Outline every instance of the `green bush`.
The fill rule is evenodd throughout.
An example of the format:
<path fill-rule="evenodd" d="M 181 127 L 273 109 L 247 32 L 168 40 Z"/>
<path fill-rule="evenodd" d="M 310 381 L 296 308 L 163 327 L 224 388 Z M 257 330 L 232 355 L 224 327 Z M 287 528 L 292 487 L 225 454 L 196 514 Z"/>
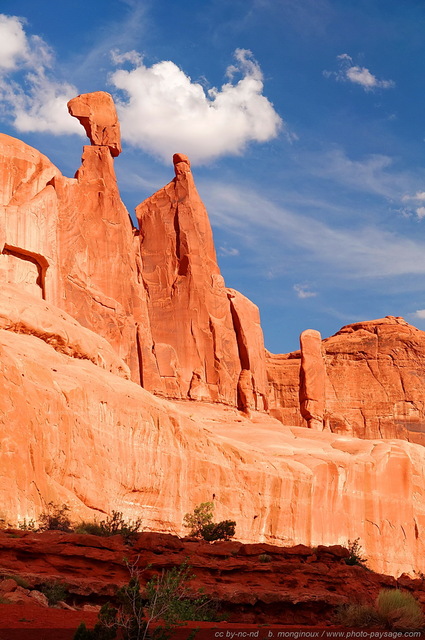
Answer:
<path fill-rule="evenodd" d="M 34 519 L 29 519 L 28 522 L 26 518 L 24 518 L 23 522 L 18 524 L 18 528 L 21 530 L 28 531 L 36 532 L 37 531 L 37 527 L 36 523 Z"/>
<path fill-rule="evenodd" d="M 56 605 L 59 602 L 65 600 L 68 594 L 67 585 L 64 583 L 57 581 L 48 581 L 41 586 L 41 591 L 47 598 L 49 605 L 52 606 Z"/>
<path fill-rule="evenodd" d="M 39 531 L 56 530 L 66 532 L 72 532 L 73 528 L 68 513 L 70 509 L 65 503 L 61 506 L 50 502 L 47 506 L 47 510 L 40 515 L 39 520 L 40 524 Z"/>
<path fill-rule="evenodd" d="M 122 512 L 112 511 L 112 514 L 105 519 L 99 522 L 83 522 L 76 528 L 76 532 L 79 533 L 89 534 L 106 537 L 119 534 L 123 536 L 127 542 L 131 542 L 135 535 L 141 531 L 142 527 L 142 521 L 140 518 L 134 521 L 126 521 L 123 517 Z"/>
<path fill-rule="evenodd" d="M 376 608 L 388 628 L 402 630 L 409 630 L 422 628 L 425 622 L 423 612 L 421 606 L 411 593 L 397 589 L 388 589 L 380 591 L 376 601 Z"/>
<path fill-rule="evenodd" d="M 348 540 L 347 548 L 350 555 L 346 558 L 344 560 L 347 565 L 358 565 L 366 568 L 367 558 L 362 557 L 362 552 L 363 554 L 362 548 L 359 542 L 360 538 L 356 538 L 354 541 Z"/>
<path fill-rule="evenodd" d="M 82 622 L 77 629 L 74 635 L 73 640 L 115 640 L 117 633 L 114 628 L 108 628 L 103 626 L 98 622 L 95 626 L 93 630 L 88 630 L 84 622 Z"/>
<path fill-rule="evenodd" d="M 211 502 L 205 502 L 197 506 L 194 510 L 192 514 L 187 514 L 184 516 L 183 525 L 190 529 L 190 535 L 196 537 L 201 538 L 209 542 L 220 540 L 228 540 L 235 535 L 236 521 L 226 520 L 216 523 L 213 522 L 213 516 L 214 504 Z"/>
<path fill-rule="evenodd" d="M 228 540 L 234 536 L 235 534 L 236 521 L 226 520 L 218 523 L 210 523 L 201 528 L 201 535 L 204 540 L 210 542 L 218 540 Z"/>

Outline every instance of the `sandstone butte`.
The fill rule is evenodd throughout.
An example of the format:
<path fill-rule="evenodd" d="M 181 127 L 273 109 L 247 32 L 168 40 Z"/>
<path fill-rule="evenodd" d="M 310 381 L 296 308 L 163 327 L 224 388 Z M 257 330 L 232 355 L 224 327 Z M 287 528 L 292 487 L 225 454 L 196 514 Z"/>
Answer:
<path fill-rule="evenodd" d="M 113 163 L 121 148 L 118 121 L 111 96 L 98 92 L 71 99 L 68 110 L 81 121 L 90 139 L 74 178 L 67 178 L 41 153 L 16 139 L 0 134 L 0 377 L 1 381 L 0 516 L 7 524 L 37 517 L 48 502 L 69 504 L 74 519 L 99 517 L 116 509 L 129 518 L 142 516 L 146 529 L 184 535 L 183 516 L 201 502 L 214 499 L 217 518 L 237 520 L 237 537 L 241 542 L 318 545 L 344 544 L 359 537 L 371 568 L 394 575 L 415 570 L 424 572 L 425 508 L 424 463 L 425 394 L 425 334 L 396 316 L 353 324 L 324 340 L 313 330 L 302 332 L 299 352 L 277 355 L 265 351 L 258 308 L 240 293 L 226 287 L 219 270 L 208 215 L 197 192 L 187 156 L 174 154 L 174 180 L 137 207 L 138 229 L 120 199 Z"/>

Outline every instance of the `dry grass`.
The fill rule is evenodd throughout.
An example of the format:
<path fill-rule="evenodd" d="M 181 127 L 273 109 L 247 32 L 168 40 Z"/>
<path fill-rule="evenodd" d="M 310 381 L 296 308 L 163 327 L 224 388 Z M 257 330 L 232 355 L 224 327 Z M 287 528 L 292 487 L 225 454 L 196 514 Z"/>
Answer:
<path fill-rule="evenodd" d="M 371 627 L 381 625 L 382 627 L 383 622 L 382 618 L 374 607 L 369 605 L 354 603 L 340 606 L 337 610 L 335 618 L 336 623 L 349 627 Z"/>
<path fill-rule="evenodd" d="M 411 593 L 398 589 L 393 589 L 389 590 L 381 590 L 376 601 L 376 609 L 390 629 L 404 630 L 420 629 L 424 626 L 425 620 L 421 606 Z"/>

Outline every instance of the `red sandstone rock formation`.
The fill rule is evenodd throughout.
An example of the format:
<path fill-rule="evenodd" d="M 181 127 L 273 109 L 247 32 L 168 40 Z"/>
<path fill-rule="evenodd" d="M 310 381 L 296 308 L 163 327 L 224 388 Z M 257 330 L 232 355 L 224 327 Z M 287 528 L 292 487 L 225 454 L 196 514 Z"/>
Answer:
<path fill-rule="evenodd" d="M 335 335 L 322 341 L 320 347 L 317 331 L 315 340 L 309 332 L 303 332 L 301 340 L 301 351 L 285 356 L 268 355 L 268 370 L 270 382 L 270 399 L 271 414 L 287 424 L 300 424 L 300 415 L 307 421 L 313 417 L 323 421 L 325 427 L 336 433 L 363 438 L 399 438 L 425 445 L 425 409 L 424 392 L 425 370 L 425 333 L 410 325 L 401 318 L 389 316 L 383 319 L 358 323 L 344 327 Z M 293 390 L 298 375 L 301 381 L 299 402 Z M 314 410 L 305 408 L 307 402 L 314 400 Z M 305 335 L 309 336 L 310 344 L 306 343 Z"/>
<path fill-rule="evenodd" d="M 300 386 L 300 413 L 307 422 L 309 428 L 313 428 L 321 431 L 323 428 L 325 404 L 325 368 L 323 360 L 321 335 L 318 331 L 310 330 L 306 330 L 300 335 L 301 357 Z"/>
<path fill-rule="evenodd" d="M 175 154 L 176 179 L 139 206 L 140 233 L 134 229 L 118 192 L 111 153 L 120 145 L 112 119 L 97 120 L 99 113 L 112 108 L 108 97 L 88 94 L 73 101 L 72 111 L 84 121 L 94 144 L 84 148 L 83 162 L 74 179 L 65 178 L 41 153 L 8 136 L 0 136 L 0 282 L 0 488 L 2 516 L 13 521 L 38 516 L 46 502 L 68 503 L 76 516 L 119 510 L 129 517 L 143 513 L 148 528 L 182 532 L 182 516 L 197 504 L 217 496 L 217 517 L 236 519 L 241 541 L 286 541 L 312 544 L 344 542 L 359 537 L 374 567 L 393 572 L 423 567 L 425 504 L 423 481 L 424 447 L 407 442 L 384 439 L 399 437 L 421 443 L 424 416 L 423 388 L 425 353 L 425 334 L 396 318 L 352 325 L 320 344 L 317 335 L 306 332 L 301 341 L 302 353 L 268 357 L 270 417 L 267 413 L 267 386 L 262 334 L 257 307 L 237 292 L 226 289 L 217 264 L 208 217 L 194 185 L 187 157 Z M 322 434 L 305 428 L 302 413 L 312 426 L 329 427 Z M 180 400 L 172 403 L 148 392 Z"/>
<path fill-rule="evenodd" d="M 227 293 L 230 303 L 230 308 L 236 335 L 241 369 L 237 388 L 238 394 L 238 407 L 247 412 L 254 410 L 262 411 L 267 409 L 267 399 L 268 387 L 263 334 L 260 322 L 260 317 L 258 307 L 237 291 L 232 289 L 227 289 Z"/>
<path fill-rule="evenodd" d="M 0 276 L 3 281 L 18 285 L 20 289 L 56 305 L 71 315 L 82 324 L 106 338 L 128 365 L 135 381 L 140 381 L 140 367 L 139 358 L 143 355 L 145 369 L 155 379 L 156 364 L 150 347 L 152 343 L 145 299 L 146 295 L 141 278 L 139 247 L 134 242 L 134 231 L 127 211 L 122 203 L 116 183 L 112 157 L 106 146 L 85 147 L 82 166 L 77 172 L 75 179 L 65 178 L 47 158 L 24 143 L 4 135 L 0 135 L 0 154 L 3 169 L 0 173 Z"/>
<path fill-rule="evenodd" d="M 410 591 L 421 603 L 425 604 L 424 580 L 401 576 L 397 581 L 394 577 L 374 573 L 358 566 L 349 566 L 343 561 L 348 555 L 348 550 L 338 545 L 328 547 L 319 545 L 314 551 L 308 546 L 283 547 L 265 544 L 243 544 L 233 541 L 211 544 L 164 534 L 144 533 L 138 535 L 133 547 L 126 546 L 119 535 L 107 539 L 89 535 L 65 534 L 58 532 L 34 533 L 10 530 L 0 533 L 0 551 L 2 559 L 0 578 L 0 594 L 7 600 L 13 600 L 13 594 L 30 602 L 43 583 L 48 580 L 64 582 L 70 595 L 68 600 L 77 602 L 82 612 L 100 598 L 114 599 L 117 589 L 128 582 L 128 572 L 123 563 L 124 556 L 145 570 L 141 574 L 142 587 L 154 575 L 189 561 L 193 577 L 189 587 L 196 592 L 200 587 L 208 596 L 221 601 L 227 622 L 307 625 L 325 625 L 331 622 L 338 605 L 359 602 L 373 604 L 381 588 L 397 587 Z M 19 593 L 16 581 L 12 579 L 2 579 L 2 574 L 20 576 L 29 585 Z M 8 611 L 1 610 L 0 625 Z M 49 610 L 39 611 L 37 615 L 48 616 Z M 270 562 L 261 562 L 265 553 Z M 27 611 L 23 607 L 20 618 Z"/>
<path fill-rule="evenodd" d="M 188 398 L 199 400 L 219 401 L 236 406 L 236 390 L 241 369 L 237 340 L 226 290 L 217 262 L 211 230 L 206 210 L 197 192 L 186 156 L 175 154 L 174 159 L 176 177 L 173 181 L 137 207 L 136 212 L 140 226 L 140 237 L 143 277 L 147 292 L 147 300 L 155 354 L 166 396 L 173 398 Z"/>

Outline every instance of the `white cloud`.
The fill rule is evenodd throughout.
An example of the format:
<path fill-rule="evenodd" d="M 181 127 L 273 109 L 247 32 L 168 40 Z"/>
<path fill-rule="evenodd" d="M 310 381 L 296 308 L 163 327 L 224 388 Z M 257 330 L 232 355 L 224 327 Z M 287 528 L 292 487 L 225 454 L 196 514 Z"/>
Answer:
<path fill-rule="evenodd" d="M 419 219 L 421 219 L 425 217 L 425 206 L 424 208 L 423 206 L 416 209 L 416 214 Z"/>
<path fill-rule="evenodd" d="M 326 71 L 323 72 L 326 77 L 334 77 L 340 81 L 347 81 L 362 86 L 365 91 L 368 91 L 379 88 L 385 89 L 392 88 L 396 85 L 393 80 L 380 80 L 365 67 L 361 67 L 353 64 L 353 59 L 347 54 L 345 53 L 337 56 L 340 68 L 338 72 Z"/>
<path fill-rule="evenodd" d="M 425 309 L 421 309 L 423 310 L 417 310 L 413 315 L 418 318 L 421 319 L 425 319 Z"/>
<path fill-rule="evenodd" d="M 161 61 L 148 68 L 141 61 L 130 71 L 120 69 L 111 74 L 110 80 L 114 86 L 125 94 L 125 98 L 118 102 L 117 106 L 120 117 L 123 137 L 128 143 L 141 148 L 169 162 L 173 153 L 182 152 L 198 163 L 204 163 L 227 154 L 240 154 L 250 141 L 264 142 L 276 137 L 283 123 L 270 102 L 263 94 L 263 76 L 260 68 L 249 50 L 237 49 L 235 53 L 236 63 L 227 69 L 228 82 L 219 89 L 213 88 L 206 92 L 201 84 L 194 82 L 173 61 Z M 241 76 L 237 82 L 233 80 L 235 73 Z"/>
<path fill-rule="evenodd" d="M 16 68 L 19 62 L 23 62 L 27 56 L 27 39 L 23 27 L 23 20 L 15 16 L 8 16 L 0 13 L 0 69 L 12 70 Z"/>
<path fill-rule="evenodd" d="M 27 36 L 21 18 L 0 14 L 0 106 L 2 111 L 12 118 L 13 124 L 17 130 L 22 132 L 35 131 L 47 131 L 54 134 L 75 133 L 82 135 L 83 131 L 78 122 L 68 114 L 67 101 L 78 93 L 77 89 L 69 83 L 57 81 L 50 72 L 53 57 L 50 49 L 40 36 Z M 25 72 L 25 81 L 20 85 L 13 77 L 14 72 Z"/>
<path fill-rule="evenodd" d="M 317 296 L 317 292 L 315 292 L 311 291 L 308 285 L 304 284 L 296 284 L 292 287 L 296 293 L 298 298 L 303 299 L 305 299 Z"/>
<path fill-rule="evenodd" d="M 420 202 L 425 201 L 425 191 L 420 191 L 422 192 L 416 192 L 416 194 L 414 195 L 407 195 L 403 196 L 403 201 L 415 201 Z"/>

